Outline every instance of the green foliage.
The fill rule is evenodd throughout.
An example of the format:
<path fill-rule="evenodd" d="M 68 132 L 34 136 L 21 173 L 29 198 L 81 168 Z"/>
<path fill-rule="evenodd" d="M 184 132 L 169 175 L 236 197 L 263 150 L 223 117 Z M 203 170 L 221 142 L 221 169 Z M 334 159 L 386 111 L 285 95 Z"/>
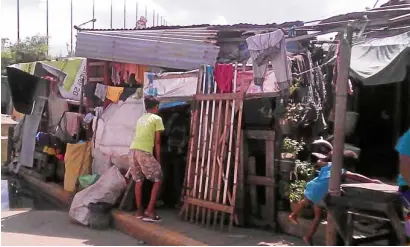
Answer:
<path fill-rule="evenodd" d="M 311 163 L 304 161 L 296 160 L 295 165 L 294 173 L 296 180 L 292 181 L 289 186 L 289 191 L 288 193 L 290 202 L 292 202 L 296 203 L 304 199 L 304 192 L 306 187 L 307 181 L 309 181 L 313 178 L 315 174 L 315 170 Z"/>
<path fill-rule="evenodd" d="M 305 144 L 303 141 L 298 142 L 298 141 L 291 139 L 287 137 L 287 138 L 284 139 L 283 144 L 282 150 L 282 154 L 292 154 L 290 155 L 294 158 L 303 148 Z M 281 158 L 289 158 L 288 155 L 282 155 L 283 157 Z"/>
<path fill-rule="evenodd" d="M 296 180 L 292 182 L 289 187 L 290 190 L 289 197 L 290 202 L 292 202 L 296 203 L 302 200 L 303 200 L 305 188 L 307 183 L 305 180 Z"/>
<path fill-rule="evenodd" d="M 285 117 L 287 123 L 295 125 L 298 125 L 302 119 L 303 114 L 305 110 L 305 104 L 301 103 L 289 103 L 286 108 Z"/>
<path fill-rule="evenodd" d="M 37 36 L 28 37 L 24 40 L 19 43 L 10 44 L 8 39 L 2 39 L 1 64 L 1 71 L 4 75 L 6 67 L 13 64 L 30 62 L 46 60 L 48 58 L 47 55 L 48 48 L 47 45 L 47 37 L 43 36 L 35 35 Z"/>

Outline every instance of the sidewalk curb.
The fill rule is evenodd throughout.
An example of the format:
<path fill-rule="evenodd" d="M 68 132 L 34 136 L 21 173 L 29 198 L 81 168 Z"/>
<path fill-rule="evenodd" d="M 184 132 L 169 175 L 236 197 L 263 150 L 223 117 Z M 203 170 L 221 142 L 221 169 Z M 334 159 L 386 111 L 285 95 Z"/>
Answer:
<path fill-rule="evenodd" d="M 165 227 L 156 224 L 148 223 L 135 219 L 131 214 L 115 210 L 112 213 L 112 214 L 116 228 L 122 232 L 145 242 L 150 245 L 169 246 L 206 246 L 206 244 L 188 237 L 178 232 L 170 230 Z M 70 205 L 73 198 L 72 194 L 66 191 L 60 186 L 54 183 L 46 183 L 34 177 L 28 169 L 21 168 L 19 173 L 26 181 L 51 197 L 68 206 Z"/>

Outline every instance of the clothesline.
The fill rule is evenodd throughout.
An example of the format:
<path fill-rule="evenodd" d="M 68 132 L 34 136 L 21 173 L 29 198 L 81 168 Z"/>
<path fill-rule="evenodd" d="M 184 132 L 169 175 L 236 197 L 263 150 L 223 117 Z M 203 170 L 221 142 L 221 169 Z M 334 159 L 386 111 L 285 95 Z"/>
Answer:
<path fill-rule="evenodd" d="M 326 62 L 318 66 L 312 68 L 308 70 L 304 71 L 300 73 L 292 73 L 292 75 L 300 76 L 301 75 L 311 72 L 328 64 L 334 61 L 337 57 L 338 56 L 335 56 L 333 57 Z"/>

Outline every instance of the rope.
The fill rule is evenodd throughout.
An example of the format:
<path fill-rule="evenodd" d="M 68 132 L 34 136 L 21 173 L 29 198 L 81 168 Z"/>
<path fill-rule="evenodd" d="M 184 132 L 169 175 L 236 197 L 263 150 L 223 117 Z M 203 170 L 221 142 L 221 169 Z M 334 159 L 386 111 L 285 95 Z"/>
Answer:
<path fill-rule="evenodd" d="M 299 76 L 307 73 L 312 72 L 317 69 L 322 67 L 334 61 L 337 57 L 338 56 L 335 56 L 333 57 L 326 62 L 318 66 L 312 68 L 308 70 L 304 71 L 300 73 L 292 73 L 292 75 L 294 75 Z"/>

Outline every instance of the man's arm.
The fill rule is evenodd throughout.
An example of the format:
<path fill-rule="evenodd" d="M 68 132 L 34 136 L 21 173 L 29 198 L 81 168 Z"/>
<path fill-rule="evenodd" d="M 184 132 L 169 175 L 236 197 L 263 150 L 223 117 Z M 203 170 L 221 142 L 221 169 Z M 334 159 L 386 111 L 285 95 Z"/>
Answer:
<path fill-rule="evenodd" d="M 346 170 L 345 176 L 346 178 L 357 181 L 363 183 L 381 183 L 379 184 L 383 183 L 378 180 L 372 179 L 371 179 L 367 177 L 360 174 L 354 173 L 347 171 Z"/>
<path fill-rule="evenodd" d="M 403 177 L 407 184 L 408 185 L 410 185 L 410 156 L 404 155 L 400 155 L 399 159 L 400 163 L 399 165 L 400 173 Z"/>
<path fill-rule="evenodd" d="M 160 152 L 161 148 L 161 131 L 156 131 L 155 134 L 155 144 L 154 142 L 155 156 L 156 160 L 161 164 L 161 150 Z"/>

